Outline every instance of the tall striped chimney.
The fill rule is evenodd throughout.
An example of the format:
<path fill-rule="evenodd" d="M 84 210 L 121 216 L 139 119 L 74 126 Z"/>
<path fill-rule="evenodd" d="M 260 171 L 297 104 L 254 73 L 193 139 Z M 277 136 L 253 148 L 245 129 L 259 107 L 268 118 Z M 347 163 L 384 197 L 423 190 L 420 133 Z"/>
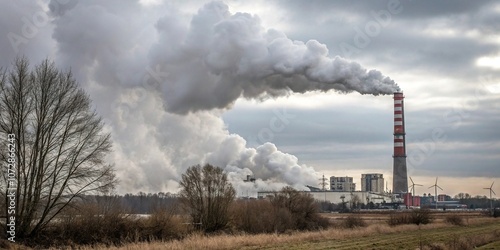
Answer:
<path fill-rule="evenodd" d="M 394 92 L 394 143 L 393 166 L 393 193 L 397 193 L 402 194 L 408 192 L 408 183 L 407 176 L 406 155 L 405 133 L 404 114 L 404 96 L 402 92 Z"/>

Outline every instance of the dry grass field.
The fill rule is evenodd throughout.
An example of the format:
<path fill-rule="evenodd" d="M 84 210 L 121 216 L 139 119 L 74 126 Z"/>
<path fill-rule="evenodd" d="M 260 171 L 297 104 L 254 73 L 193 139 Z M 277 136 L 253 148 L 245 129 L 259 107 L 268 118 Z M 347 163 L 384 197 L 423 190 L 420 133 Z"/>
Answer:
<path fill-rule="evenodd" d="M 500 240 L 497 240 L 497 241 L 487 244 L 483 246 L 481 246 L 475 249 L 484 250 L 496 250 L 500 249 Z"/>
<path fill-rule="evenodd" d="M 434 222 L 441 222 L 445 221 L 447 217 L 453 216 L 457 215 L 463 218 L 465 224 L 467 224 L 469 220 L 472 220 L 485 217 L 484 212 L 480 212 L 472 211 L 471 212 L 456 210 L 458 211 L 448 211 L 444 212 L 444 211 L 439 210 L 437 211 L 431 211 L 431 216 L 434 218 Z M 385 211 L 378 211 L 374 212 L 363 212 L 358 215 L 368 224 L 378 224 L 386 222 L 390 213 Z M 344 220 L 351 214 L 335 213 L 323 213 L 322 216 L 329 218 L 331 222 L 340 221 Z"/>
<path fill-rule="evenodd" d="M 348 229 L 336 227 L 326 230 L 311 232 L 292 232 L 285 234 L 268 234 L 248 235 L 244 234 L 234 235 L 218 235 L 214 236 L 192 235 L 182 240 L 176 241 L 128 244 L 121 247 L 110 247 L 98 246 L 83 248 L 81 249 L 126 249 L 131 250 L 160 249 L 284 249 L 288 250 L 311 249 L 412 249 L 472 249 L 479 246 L 483 249 L 499 249 L 500 243 L 500 219 L 487 218 L 478 213 L 461 213 L 464 219 L 464 226 L 451 225 L 443 220 L 452 213 L 434 213 L 434 223 L 423 225 L 402 225 L 391 227 L 386 224 L 388 214 L 359 214 L 367 223 L 367 227 Z M 335 223 L 345 219 L 347 214 L 324 214 Z"/>

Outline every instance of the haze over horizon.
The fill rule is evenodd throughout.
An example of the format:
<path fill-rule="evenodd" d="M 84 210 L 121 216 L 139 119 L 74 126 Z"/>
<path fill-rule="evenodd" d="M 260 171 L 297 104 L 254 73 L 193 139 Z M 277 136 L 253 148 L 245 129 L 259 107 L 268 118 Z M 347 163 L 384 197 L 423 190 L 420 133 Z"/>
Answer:
<path fill-rule="evenodd" d="M 404 90 L 408 174 L 415 182 L 423 185 L 416 193 L 432 193 L 436 175 L 443 192 L 452 196 L 460 192 L 487 196 L 485 188 L 500 177 L 500 35 L 500 3 L 493 1 L 444 1 L 440 2 L 394 1 L 347 2 L 341 1 L 173 1 L 103 1 L 43 0 L 38 1 L 5 1 L 0 4 L 0 46 L 2 53 L 0 67 L 7 69 L 18 56 L 26 56 L 33 66 L 48 57 L 62 70 L 72 70 L 77 80 L 90 96 L 113 138 L 113 150 L 107 160 L 115 165 L 120 183 L 117 192 L 176 192 L 181 174 L 190 166 L 207 162 L 224 168 L 240 194 L 290 185 L 299 188 L 309 185 L 318 186 L 320 176 L 353 176 L 359 191 L 361 173 L 382 173 L 392 189 L 393 112 L 392 91 Z M 256 184 L 242 182 L 249 173 L 257 178 Z"/>

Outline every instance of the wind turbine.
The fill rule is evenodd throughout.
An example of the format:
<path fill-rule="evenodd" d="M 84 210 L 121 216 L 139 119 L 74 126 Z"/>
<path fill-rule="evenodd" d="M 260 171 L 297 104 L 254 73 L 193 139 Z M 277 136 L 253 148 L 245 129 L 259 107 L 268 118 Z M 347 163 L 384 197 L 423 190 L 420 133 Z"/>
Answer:
<path fill-rule="evenodd" d="M 411 205 L 412 206 L 414 205 L 413 202 L 414 197 L 413 199 L 414 195 L 415 197 L 415 186 L 423 186 L 420 184 L 415 184 L 411 177 L 410 176 L 410 180 L 412 184 L 412 185 L 408 187 L 411 188 L 412 192 Z"/>
<path fill-rule="evenodd" d="M 438 177 L 436 177 L 436 179 L 435 184 L 429 187 L 430 188 L 434 187 L 435 189 L 435 207 L 437 210 L 437 199 L 438 201 L 437 194 L 437 188 L 441 189 L 442 191 L 443 189 L 437 185 Z"/>
<path fill-rule="evenodd" d="M 492 188 L 494 184 L 494 181 L 489 188 L 483 188 L 485 189 L 489 189 L 490 193 L 490 206 L 491 212 L 493 215 L 493 211 L 492 198 L 492 193 L 496 195 L 496 194 L 493 190 Z"/>

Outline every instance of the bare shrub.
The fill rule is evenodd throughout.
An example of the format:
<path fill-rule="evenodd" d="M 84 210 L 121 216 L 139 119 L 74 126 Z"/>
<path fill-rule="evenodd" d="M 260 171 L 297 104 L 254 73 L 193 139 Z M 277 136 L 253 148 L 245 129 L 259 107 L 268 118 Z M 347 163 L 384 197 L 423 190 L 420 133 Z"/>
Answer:
<path fill-rule="evenodd" d="M 135 217 L 131 215 L 129 210 L 123 208 L 121 204 L 115 196 L 109 196 L 107 197 L 92 197 L 92 199 L 81 201 L 62 212 L 55 222 L 35 237 L 31 239 L 28 245 L 35 247 L 64 246 L 67 247 L 78 248 L 83 245 L 90 245 L 103 244 L 107 246 L 118 246 L 126 243 L 146 241 L 180 239 L 188 234 L 188 226 L 184 224 L 182 219 L 177 213 L 176 206 L 166 207 L 157 207 L 149 217 L 145 218 Z"/>
<path fill-rule="evenodd" d="M 411 224 L 411 218 L 408 212 L 402 212 L 400 213 L 391 213 L 387 222 L 390 226 L 393 226 L 405 224 Z"/>
<path fill-rule="evenodd" d="M 277 229 L 274 224 L 280 220 L 280 218 L 277 218 L 273 207 L 271 203 L 267 200 L 242 200 L 236 201 L 232 204 L 230 211 L 232 219 L 232 224 L 235 230 L 242 231 L 249 233 L 272 233 Z M 283 222 L 278 223 L 282 228 L 282 224 L 288 224 Z"/>
<path fill-rule="evenodd" d="M 404 212 L 392 213 L 389 218 L 388 223 L 388 224 L 392 226 L 406 224 L 414 224 L 418 225 L 423 224 L 427 224 L 432 223 L 433 219 L 431 215 L 430 210 L 426 209 L 416 209 L 410 212 Z"/>
<path fill-rule="evenodd" d="M 292 230 L 315 230 L 323 228 L 328 228 L 330 224 L 328 219 L 319 215 L 317 204 L 309 194 L 298 191 L 292 188 L 286 187 L 269 200 L 245 200 L 235 201 L 230 208 L 233 229 L 250 233 L 283 233 Z"/>
<path fill-rule="evenodd" d="M 319 209 L 312 196 L 308 193 L 298 191 L 290 187 L 284 187 L 281 191 L 276 193 L 274 197 L 271 198 L 271 203 L 277 210 L 282 210 L 286 216 L 285 208 L 291 214 L 294 227 L 289 229 L 302 230 L 314 230 L 322 228 L 328 225 L 327 219 L 322 217 L 318 214 Z"/>
<path fill-rule="evenodd" d="M 346 219 L 342 222 L 341 226 L 345 228 L 353 228 L 364 227 L 368 225 L 366 223 L 359 215 L 355 214 L 350 214 L 349 216 L 345 218 Z"/>
<path fill-rule="evenodd" d="M 459 215 L 451 215 L 446 217 L 445 221 L 450 224 L 460 226 L 464 225 L 464 223 L 463 218 Z"/>
<path fill-rule="evenodd" d="M 63 233 L 67 239 L 71 239 L 74 243 L 81 244 L 93 244 L 99 242 L 103 242 L 107 244 L 117 244 L 131 236 L 123 232 L 132 232 L 136 226 L 127 217 L 128 212 L 123 209 L 115 197 L 99 197 L 95 200 L 91 201 L 87 201 L 79 206 L 76 210 L 77 214 L 71 224 L 64 224 L 65 229 Z M 87 233 L 83 234 L 82 235 L 82 231 Z"/>
<path fill-rule="evenodd" d="M 141 225 L 140 240 L 153 240 L 151 239 L 161 240 L 180 239 L 188 234 L 188 229 L 187 225 L 183 224 L 180 216 L 176 214 L 176 207 L 161 207 L 155 209 L 151 216 L 144 220 Z"/>
<path fill-rule="evenodd" d="M 292 230 L 296 229 L 292 213 L 287 209 L 282 207 L 274 207 L 273 210 L 274 218 L 272 221 L 273 227 L 273 231 L 276 233 L 283 233 Z"/>
<path fill-rule="evenodd" d="M 38 234 L 30 240 L 29 245 L 35 246 L 68 245 L 66 246 L 85 245 L 101 243 L 109 245 L 116 245 L 130 240 L 135 233 L 138 227 L 136 221 L 127 217 L 127 214 L 116 201 L 116 197 L 108 196 L 79 202 L 76 204 L 72 204 L 72 208 L 66 210 L 52 223 L 43 231 Z"/>
<path fill-rule="evenodd" d="M 433 220 L 431 213 L 429 209 L 416 209 L 411 212 L 411 223 L 418 225 L 423 224 L 428 224 L 432 222 Z"/>
<path fill-rule="evenodd" d="M 291 212 L 287 208 L 274 206 L 269 200 L 253 200 L 249 201 L 235 201 L 231 208 L 232 224 L 235 230 L 254 234 L 263 233 L 283 233 L 289 230 L 295 230 L 296 228 L 293 216 Z"/>

